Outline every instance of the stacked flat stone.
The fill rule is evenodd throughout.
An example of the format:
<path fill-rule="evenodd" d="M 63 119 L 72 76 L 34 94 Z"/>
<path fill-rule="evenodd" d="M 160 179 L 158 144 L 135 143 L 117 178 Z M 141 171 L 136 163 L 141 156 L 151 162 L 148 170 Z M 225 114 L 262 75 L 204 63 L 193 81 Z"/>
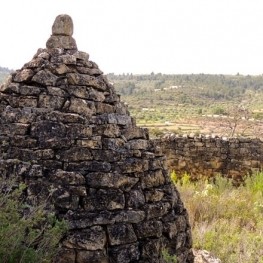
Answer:
<path fill-rule="evenodd" d="M 191 234 L 186 210 L 177 191 L 171 183 L 165 164 L 165 157 L 149 138 L 147 130 L 138 127 L 112 86 L 95 63 L 90 61 L 87 53 L 78 51 L 73 37 L 73 24 L 70 16 L 62 15 L 57 17 L 52 29 L 52 35 L 47 42 L 47 49 L 39 49 L 33 59 L 10 76 L 9 81 L 0 88 L 0 143 L 1 147 L 0 158 L 0 172 L 2 177 L 15 175 L 27 184 L 26 194 L 28 202 L 48 200 L 54 206 L 57 217 L 68 221 L 69 229 L 61 244 L 61 250 L 55 261 L 60 263 L 109 262 L 123 263 L 130 262 L 164 262 L 162 258 L 162 249 L 167 248 L 169 252 L 176 255 L 179 262 L 192 262 L 191 243 Z"/>
<path fill-rule="evenodd" d="M 226 177 L 231 178 L 236 182 L 242 182 L 246 176 L 263 170 L 263 140 L 259 138 L 248 138 L 242 137 L 232 138 L 204 135 L 195 136 L 185 134 L 184 136 L 172 134 L 164 137 L 164 138 L 156 140 L 156 145 L 160 146 L 163 152 L 166 156 L 168 168 L 172 171 L 175 170 L 179 176 L 181 176 L 186 173 L 190 174 L 192 179 L 210 178 L 220 174 Z"/>

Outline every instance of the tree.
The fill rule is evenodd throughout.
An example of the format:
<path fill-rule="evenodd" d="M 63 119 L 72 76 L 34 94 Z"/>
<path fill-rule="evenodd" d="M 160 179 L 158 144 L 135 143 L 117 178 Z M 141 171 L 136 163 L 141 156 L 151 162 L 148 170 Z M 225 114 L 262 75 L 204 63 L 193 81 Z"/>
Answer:
<path fill-rule="evenodd" d="M 243 136 L 244 136 L 246 131 L 251 128 L 252 128 L 253 124 L 254 123 L 249 122 L 249 118 L 250 119 L 252 115 L 249 109 L 243 105 L 241 104 L 237 106 L 235 106 L 229 107 L 227 110 L 227 116 L 228 114 L 227 123 L 228 124 L 227 128 L 229 131 L 228 137 L 234 137 L 232 136 L 237 135 L 237 128 L 239 128 L 240 132 L 239 134 Z"/>

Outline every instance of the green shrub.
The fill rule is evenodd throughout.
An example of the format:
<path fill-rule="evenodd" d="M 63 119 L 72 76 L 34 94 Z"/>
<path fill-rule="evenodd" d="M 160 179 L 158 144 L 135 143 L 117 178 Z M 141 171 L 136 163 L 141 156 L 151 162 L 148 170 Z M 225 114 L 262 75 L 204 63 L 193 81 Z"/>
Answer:
<path fill-rule="evenodd" d="M 209 181 L 207 180 L 192 182 L 186 178 L 187 183 L 182 183 L 182 179 L 177 181 L 177 187 L 188 211 L 192 229 L 194 249 L 205 249 L 210 251 L 218 257 L 225 263 L 256 263 L 263 263 L 263 173 L 257 173 L 246 178 L 243 185 L 236 187 L 231 180 L 218 176 Z"/>
<path fill-rule="evenodd" d="M 0 177 L 0 263 L 20 263 L 51 262 L 52 259 L 57 252 L 59 242 L 67 228 L 65 221 L 58 221 L 53 213 L 49 213 L 44 209 L 46 204 L 43 204 L 32 206 L 26 204 L 22 197 L 26 186 L 23 184 L 17 184 L 12 180 L 4 180 Z"/>
<path fill-rule="evenodd" d="M 166 249 L 163 249 L 162 254 L 163 259 L 165 263 L 177 263 L 177 257 L 174 255 L 170 255 Z"/>

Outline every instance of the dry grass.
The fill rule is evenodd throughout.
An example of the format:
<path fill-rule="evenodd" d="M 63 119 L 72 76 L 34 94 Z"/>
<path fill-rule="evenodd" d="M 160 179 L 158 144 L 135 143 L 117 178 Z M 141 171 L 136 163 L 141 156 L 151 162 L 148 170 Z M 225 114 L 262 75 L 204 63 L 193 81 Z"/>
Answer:
<path fill-rule="evenodd" d="M 231 181 L 221 177 L 217 177 L 213 183 L 206 181 L 201 181 L 192 183 L 187 175 L 176 183 L 189 214 L 192 230 L 195 249 L 205 249 L 211 252 L 218 257 L 225 263 L 263 263 L 263 173 L 259 173 L 245 179 L 245 184 L 237 188 L 232 185 Z M 176 177 L 174 173 L 171 178 L 176 182 Z"/>

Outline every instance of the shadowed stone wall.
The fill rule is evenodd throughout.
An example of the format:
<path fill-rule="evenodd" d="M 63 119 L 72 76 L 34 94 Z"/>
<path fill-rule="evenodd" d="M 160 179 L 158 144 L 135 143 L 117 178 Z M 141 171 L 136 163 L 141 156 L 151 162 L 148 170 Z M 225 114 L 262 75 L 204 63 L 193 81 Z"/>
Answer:
<path fill-rule="evenodd" d="M 171 183 L 164 156 L 160 150 L 149 138 L 148 131 L 138 127 L 112 86 L 95 63 L 89 60 L 89 54 L 77 50 L 77 46 L 73 36 L 73 23 L 68 15 L 59 15 L 52 28 L 52 34 L 47 43 L 45 49 L 39 49 L 33 59 L 11 75 L 7 83 L 0 88 L 0 175 L 5 178 L 15 176 L 27 185 L 25 193 L 27 203 L 46 200 L 53 204 L 57 217 L 68 222 L 69 230 L 61 243 L 61 250 L 54 262 L 58 263 L 149 262 L 163 262 L 162 250 L 166 247 L 170 253 L 177 255 L 178 262 L 192 262 L 191 235 L 187 214 L 178 192 Z"/>
<path fill-rule="evenodd" d="M 199 136 L 195 137 L 187 135 L 183 136 L 173 136 L 167 136 L 160 140 L 156 140 L 156 144 L 160 146 L 167 158 L 167 163 L 170 170 L 175 170 L 178 174 L 189 173 L 194 178 L 199 178 L 203 176 L 210 177 L 219 173 L 238 180 L 249 173 L 259 171 L 263 169 L 263 142 L 261 139 L 241 138 L 231 138 L 204 136 Z"/>

